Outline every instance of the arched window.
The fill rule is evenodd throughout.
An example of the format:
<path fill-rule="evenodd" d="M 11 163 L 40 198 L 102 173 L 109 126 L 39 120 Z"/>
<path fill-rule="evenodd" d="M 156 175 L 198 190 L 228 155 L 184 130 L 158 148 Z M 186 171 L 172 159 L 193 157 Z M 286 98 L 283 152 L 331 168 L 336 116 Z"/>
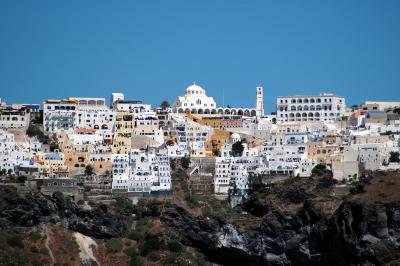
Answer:
<path fill-rule="evenodd" d="M 306 104 L 303 108 L 303 110 L 308 111 L 309 109 L 309 108 Z"/>
<path fill-rule="evenodd" d="M 302 111 L 302 106 L 298 106 L 297 109 L 298 111 Z"/>
<path fill-rule="evenodd" d="M 291 111 L 296 111 L 296 107 L 295 106 L 291 106 Z"/>

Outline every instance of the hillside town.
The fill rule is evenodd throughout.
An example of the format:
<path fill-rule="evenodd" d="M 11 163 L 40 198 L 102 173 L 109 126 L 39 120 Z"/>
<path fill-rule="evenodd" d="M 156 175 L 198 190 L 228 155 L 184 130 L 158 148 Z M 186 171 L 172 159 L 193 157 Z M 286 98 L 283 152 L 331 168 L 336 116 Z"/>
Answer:
<path fill-rule="evenodd" d="M 219 105 L 200 85 L 194 83 L 185 89 L 171 106 L 166 100 L 156 107 L 138 100 L 126 99 L 122 93 L 112 93 L 109 105 L 105 98 L 90 98 L 72 97 L 65 99 L 45 99 L 42 104 L 11 104 L 1 101 L 0 110 L 0 171 L 3 182 L 22 182 L 27 186 L 39 188 L 46 192 L 61 191 L 77 200 L 82 199 L 88 190 L 111 196 L 121 193 L 134 197 L 144 197 L 170 194 L 176 184 L 173 177 L 177 162 L 186 162 L 185 170 L 190 180 L 191 191 L 223 197 L 229 195 L 245 197 L 254 177 L 261 176 L 269 182 L 296 177 L 309 177 L 316 165 L 322 165 L 331 171 L 338 184 L 345 185 L 358 180 L 361 175 L 369 171 L 400 169 L 399 159 L 400 143 L 400 102 L 365 101 L 359 105 L 347 106 L 345 97 L 327 93 L 316 95 L 290 95 L 277 97 L 275 113 L 265 114 L 263 87 L 258 85 L 255 89 L 254 106 L 246 108 Z M 85 188 L 90 183 L 91 189 Z"/>

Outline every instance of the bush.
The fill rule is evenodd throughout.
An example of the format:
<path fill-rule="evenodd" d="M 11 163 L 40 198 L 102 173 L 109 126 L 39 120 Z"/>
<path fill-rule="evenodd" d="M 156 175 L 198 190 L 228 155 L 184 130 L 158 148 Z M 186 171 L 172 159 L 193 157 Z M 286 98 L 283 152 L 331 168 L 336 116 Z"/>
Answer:
<path fill-rule="evenodd" d="M 181 252 L 183 248 L 182 249 L 182 245 L 177 241 L 173 240 L 168 242 L 168 249 L 172 252 Z"/>
<path fill-rule="evenodd" d="M 132 257 L 129 265 L 132 266 L 139 266 L 143 265 L 143 259 L 141 257 L 137 256 L 138 257 L 133 258 Z"/>
<path fill-rule="evenodd" d="M 32 246 L 30 249 L 31 252 L 34 253 L 39 253 L 39 249 L 35 246 Z"/>
<path fill-rule="evenodd" d="M 154 252 L 149 253 L 147 257 L 152 261 L 155 262 L 160 260 L 160 256 L 158 252 L 156 251 L 152 251 Z"/>
<path fill-rule="evenodd" d="M 25 176 L 18 176 L 17 178 L 17 182 L 20 183 L 25 183 L 25 182 L 27 179 L 27 177 Z"/>
<path fill-rule="evenodd" d="M 123 247 L 123 242 L 121 238 L 112 238 L 106 242 L 107 253 L 116 253 L 122 251 Z"/>
<path fill-rule="evenodd" d="M 327 171 L 326 166 L 327 165 L 321 164 L 317 164 L 312 170 L 312 174 L 314 175 L 321 176 Z"/>
<path fill-rule="evenodd" d="M 42 254 L 49 255 L 49 252 L 47 248 L 43 247 L 44 248 L 40 248 L 39 252 Z"/>
<path fill-rule="evenodd" d="M 132 247 L 127 248 L 125 251 L 124 249 L 124 253 L 128 256 L 132 258 L 134 258 L 138 255 L 137 252 L 136 248 Z"/>
<path fill-rule="evenodd" d="M 7 244 L 13 247 L 19 248 L 23 249 L 24 247 L 24 245 L 22 241 L 23 240 L 21 236 L 17 235 L 12 235 L 10 236 L 9 236 L 7 240 Z"/>
<path fill-rule="evenodd" d="M 390 152 L 389 158 L 389 162 L 399 162 L 399 152 Z"/>
<path fill-rule="evenodd" d="M 244 148 L 244 147 L 241 141 L 237 141 L 239 142 L 235 142 L 232 146 L 232 154 L 234 157 L 238 157 L 242 156 L 242 155 Z"/>
<path fill-rule="evenodd" d="M 190 161 L 191 162 L 189 157 L 182 157 L 181 160 L 181 164 L 182 168 L 187 169 L 188 169 L 190 165 Z"/>
<path fill-rule="evenodd" d="M 143 243 L 141 247 L 141 252 L 140 252 L 142 256 L 145 256 L 149 254 L 150 252 L 159 250 L 161 246 L 161 245 L 160 241 L 156 238 L 150 238 Z"/>
<path fill-rule="evenodd" d="M 215 148 L 213 148 L 212 151 L 213 155 L 217 157 L 221 155 L 221 153 L 219 149 Z"/>
<path fill-rule="evenodd" d="M 38 232 L 31 232 L 29 235 L 30 240 L 35 241 L 35 242 L 41 239 L 42 239 L 42 235 Z"/>
<path fill-rule="evenodd" d="M 144 235 L 141 233 L 137 231 L 133 231 L 128 234 L 128 238 L 132 240 L 139 241 L 139 240 L 144 239 Z"/>
<path fill-rule="evenodd" d="M 119 210 L 119 211 L 132 212 L 136 209 L 135 208 L 132 202 L 129 198 L 123 197 L 118 197 L 114 200 L 116 200 L 115 205 L 114 203 L 115 208 Z"/>

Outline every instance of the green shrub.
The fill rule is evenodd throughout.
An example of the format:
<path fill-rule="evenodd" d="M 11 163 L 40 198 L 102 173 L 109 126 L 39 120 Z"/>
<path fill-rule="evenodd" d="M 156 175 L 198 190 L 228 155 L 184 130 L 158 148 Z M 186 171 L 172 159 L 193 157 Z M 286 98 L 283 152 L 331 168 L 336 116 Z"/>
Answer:
<path fill-rule="evenodd" d="M 39 253 L 39 249 L 35 246 L 32 246 L 30 249 L 31 252 L 34 253 Z"/>
<path fill-rule="evenodd" d="M 128 238 L 132 240 L 138 241 L 144 238 L 144 235 L 141 233 L 137 231 L 133 231 L 128 234 Z"/>
<path fill-rule="evenodd" d="M 389 158 L 389 162 L 399 162 L 400 159 L 398 158 L 400 157 L 399 154 L 400 156 L 399 152 L 390 152 Z"/>
<path fill-rule="evenodd" d="M 41 266 L 44 264 L 42 262 L 35 260 L 32 261 L 32 266 Z"/>
<path fill-rule="evenodd" d="M 317 164 L 312 170 L 312 174 L 314 175 L 321 176 L 327 171 L 326 166 L 326 165 L 321 164 Z"/>
<path fill-rule="evenodd" d="M 145 256 L 149 254 L 150 252 L 159 250 L 161 246 L 161 245 L 160 241 L 156 238 L 150 238 L 143 243 L 141 247 L 141 252 L 140 252 L 142 256 Z"/>
<path fill-rule="evenodd" d="M 191 162 L 189 157 L 182 157 L 181 160 L 181 167 L 185 169 L 188 169 L 190 164 L 190 162 Z"/>
<path fill-rule="evenodd" d="M 155 262 L 160 260 L 160 256 L 158 252 L 157 251 L 153 251 L 149 253 L 147 257 L 152 261 Z"/>
<path fill-rule="evenodd" d="M 124 253 L 128 256 L 132 258 L 136 257 L 138 254 L 136 248 L 132 247 L 127 248 L 125 251 L 124 249 Z"/>
<path fill-rule="evenodd" d="M 42 235 L 38 232 L 31 232 L 29 235 L 29 239 L 36 242 L 37 241 L 41 239 L 42 239 Z"/>
<path fill-rule="evenodd" d="M 122 251 L 123 247 L 123 242 L 121 238 L 112 238 L 106 242 L 107 253 L 116 253 Z"/>
<path fill-rule="evenodd" d="M 42 254 L 49 255 L 49 252 L 47 248 L 43 247 L 44 248 L 40 248 L 39 252 Z"/>
<path fill-rule="evenodd" d="M 9 236 L 7 240 L 7 244 L 13 247 L 19 248 L 23 249 L 24 247 L 24 245 L 22 241 L 23 240 L 21 236 L 17 235 L 12 235 L 10 236 Z"/>
<path fill-rule="evenodd" d="M 18 176 L 17 178 L 17 182 L 20 183 L 25 183 L 25 182 L 27 179 L 27 177 L 25 176 Z"/>
<path fill-rule="evenodd" d="M 131 259 L 129 266 L 139 266 L 143 265 L 143 260 L 140 256 L 136 256 L 138 257 L 132 258 Z"/>
<path fill-rule="evenodd" d="M 168 242 L 168 249 L 172 252 L 181 252 L 183 248 L 182 249 L 182 245 L 177 241 L 173 240 Z"/>

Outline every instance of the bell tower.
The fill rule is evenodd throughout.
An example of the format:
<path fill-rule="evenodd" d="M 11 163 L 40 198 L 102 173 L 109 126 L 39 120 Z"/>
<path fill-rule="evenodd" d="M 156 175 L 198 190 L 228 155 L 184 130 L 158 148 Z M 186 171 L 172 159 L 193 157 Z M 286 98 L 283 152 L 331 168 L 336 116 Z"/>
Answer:
<path fill-rule="evenodd" d="M 256 116 L 259 117 L 263 116 L 264 114 L 263 97 L 263 87 L 261 86 L 257 86 L 256 89 Z"/>

